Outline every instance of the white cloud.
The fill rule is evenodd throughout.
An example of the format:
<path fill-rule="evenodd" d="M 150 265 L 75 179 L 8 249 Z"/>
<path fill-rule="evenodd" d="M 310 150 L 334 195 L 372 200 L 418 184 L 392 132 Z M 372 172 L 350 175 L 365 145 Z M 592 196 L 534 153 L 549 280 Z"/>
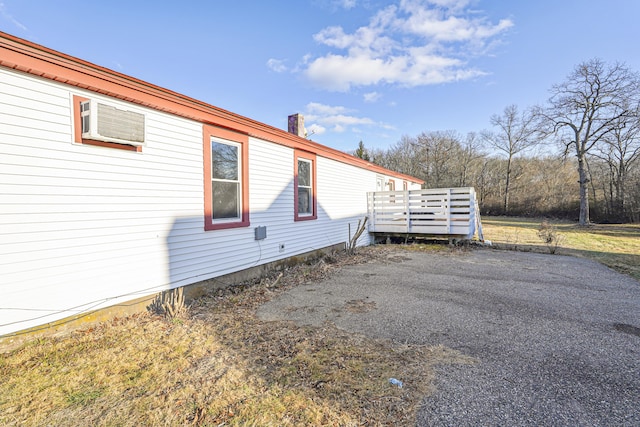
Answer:
<path fill-rule="evenodd" d="M 356 5 L 356 0 L 334 0 L 334 4 L 339 7 L 348 10 L 354 8 Z"/>
<path fill-rule="evenodd" d="M 306 107 L 304 115 L 305 121 L 309 125 L 307 129 L 310 134 L 313 130 L 315 134 L 324 133 L 328 129 L 333 132 L 341 133 L 349 131 L 354 132 L 360 131 L 358 126 L 375 127 L 373 128 L 387 129 L 392 128 L 388 124 L 377 122 L 367 117 L 359 117 L 354 110 L 341 106 L 333 106 L 319 103 L 311 102 Z"/>
<path fill-rule="evenodd" d="M 331 106 L 324 104 L 311 102 L 307 104 L 306 109 L 307 113 L 311 115 L 326 116 L 333 116 L 350 112 L 351 110 L 341 106 Z"/>
<path fill-rule="evenodd" d="M 470 2 L 470 0 L 430 0 L 427 2 L 440 7 L 446 7 L 453 10 L 457 9 L 461 9 L 467 6 Z M 404 0 L 403 3 L 407 3 Z"/>
<path fill-rule="evenodd" d="M 0 2 L 0 15 L 6 20 L 20 29 L 24 31 L 28 31 L 28 28 L 12 16 L 7 10 L 7 9 L 6 5 L 2 2 Z"/>
<path fill-rule="evenodd" d="M 364 101 L 368 103 L 373 103 L 380 99 L 382 95 L 379 93 L 374 91 L 374 92 L 365 93 L 363 96 Z"/>
<path fill-rule="evenodd" d="M 392 84 L 410 87 L 464 80 L 487 74 L 467 63 L 470 58 L 487 52 L 498 37 L 514 25 L 510 19 L 502 19 L 496 24 L 489 22 L 481 13 L 467 9 L 471 0 L 400 0 L 398 4 L 385 7 L 373 15 L 368 24 L 349 33 L 339 26 L 328 26 L 312 36 L 315 41 L 332 49 L 323 56 L 305 58 L 303 72 L 312 83 L 321 88 L 334 91 L 347 91 L 353 87 Z"/>
<path fill-rule="evenodd" d="M 327 9 L 334 13 L 344 10 L 350 10 L 354 8 L 357 4 L 357 0 L 314 0 L 314 4 L 315 3 L 322 7 Z"/>
<path fill-rule="evenodd" d="M 326 132 L 326 128 L 320 125 L 316 124 L 311 124 L 310 126 L 306 128 L 308 135 L 308 136 L 315 135 L 320 135 L 325 133 Z"/>
<path fill-rule="evenodd" d="M 506 19 L 501 20 L 495 25 L 487 24 L 485 20 L 481 18 L 476 18 L 472 19 L 463 17 L 454 16 L 444 9 L 428 9 L 424 8 L 419 5 L 411 4 L 404 10 L 410 14 L 409 18 L 402 22 L 402 29 L 406 32 L 414 34 L 425 38 L 443 42 L 466 42 L 464 41 L 480 42 L 497 35 L 514 25 L 511 21 Z"/>
<path fill-rule="evenodd" d="M 376 123 L 369 118 L 364 117 L 360 117 L 350 114 L 351 110 L 341 106 L 331 106 L 313 102 L 308 104 L 306 108 L 305 119 L 310 122 L 314 122 L 323 126 L 334 127 L 343 127 L 355 125 L 372 125 Z"/>
<path fill-rule="evenodd" d="M 337 26 L 331 26 L 333 27 L 328 27 L 322 30 L 318 33 L 313 36 L 314 40 L 315 40 L 319 43 L 325 44 L 329 46 L 340 48 L 342 49 L 347 47 L 353 43 L 356 37 L 346 35 L 341 27 Z"/>
<path fill-rule="evenodd" d="M 405 58 L 392 57 L 387 59 L 373 57 L 368 55 L 352 56 L 336 55 L 331 54 L 314 60 L 307 68 L 306 75 L 314 83 L 325 89 L 336 91 L 347 91 L 352 86 L 363 86 L 374 85 L 386 81 L 395 80 L 406 66 Z"/>
<path fill-rule="evenodd" d="M 266 64 L 268 68 L 275 72 L 280 73 L 287 71 L 288 69 L 286 65 L 284 60 L 274 59 L 272 58 L 267 61 L 267 64 Z"/>

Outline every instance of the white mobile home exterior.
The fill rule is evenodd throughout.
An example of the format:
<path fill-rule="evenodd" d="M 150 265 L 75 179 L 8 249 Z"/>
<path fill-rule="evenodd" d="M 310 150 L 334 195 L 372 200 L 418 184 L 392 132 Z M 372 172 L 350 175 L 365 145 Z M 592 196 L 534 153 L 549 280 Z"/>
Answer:
<path fill-rule="evenodd" d="M 367 213 L 367 193 L 392 181 L 395 188 L 420 189 L 421 180 L 384 169 L 289 133 L 0 32 L 0 337 L 173 288 L 195 283 L 349 241 L 349 233 Z M 95 140 L 83 133 L 83 102 L 101 103 L 144 119 L 144 142 Z M 211 158 L 216 142 L 238 155 L 231 160 L 238 176 L 216 179 L 217 160 Z M 219 187 L 237 196 L 222 214 L 217 214 L 216 193 Z M 310 166 L 311 183 L 303 183 L 297 178 L 300 161 Z M 296 194 L 312 194 L 309 210 L 298 203 Z M 365 232 L 359 243 L 367 245 L 370 238 Z M 257 238 L 256 227 L 267 234 Z"/>

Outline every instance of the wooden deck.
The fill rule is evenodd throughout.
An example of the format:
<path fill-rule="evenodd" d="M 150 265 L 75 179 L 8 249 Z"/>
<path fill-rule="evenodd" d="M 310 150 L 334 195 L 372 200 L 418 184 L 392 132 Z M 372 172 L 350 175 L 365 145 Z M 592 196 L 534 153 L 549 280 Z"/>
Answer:
<path fill-rule="evenodd" d="M 471 239 L 477 234 L 479 240 L 483 240 L 480 216 L 474 190 L 471 186 L 462 188 L 449 188 L 414 190 L 369 192 L 368 198 L 369 232 L 383 234 L 404 234 L 447 237 L 452 238 Z"/>

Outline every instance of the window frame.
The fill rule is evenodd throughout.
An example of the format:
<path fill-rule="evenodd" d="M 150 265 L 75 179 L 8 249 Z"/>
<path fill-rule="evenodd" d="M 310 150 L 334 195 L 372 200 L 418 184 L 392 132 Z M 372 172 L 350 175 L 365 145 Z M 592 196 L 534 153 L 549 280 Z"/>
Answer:
<path fill-rule="evenodd" d="M 317 220 L 317 190 L 316 155 L 312 153 L 296 149 L 294 152 L 294 220 L 298 221 Z M 299 161 L 309 162 L 311 166 L 310 168 L 311 178 L 311 201 L 312 199 L 311 213 L 300 213 L 298 206 L 299 201 L 298 188 L 299 190 L 298 167 Z"/>
<path fill-rule="evenodd" d="M 204 165 L 203 169 L 204 183 L 204 231 L 244 227 L 250 226 L 249 201 L 248 144 L 248 136 L 246 135 L 210 125 L 203 125 L 203 147 Z M 212 142 L 227 144 L 238 147 L 239 152 L 238 161 L 239 172 L 238 177 L 240 181 L 239 188 L 241 193 L 238 198 L 240 205 L 239 209 L 240 215 L 238 218 L 228 218 L 213 220 L 213 197 L 212 192 L 213 188 L 212 165 Z"/>
<path fill-rule="evenodd" d="M 141 154 L 143 146 L 139 145 L 130 145 L 84 138 L 82 137 L 83 133 L 82 125 L 83 121 L 83 116 L 81 108 L 81 104 L 92 101 L 90 100 L 92 99 L 77 95 L 72 95 L 73 113 L 73 142 L 78 144 L 112 148 L 127 151 L 140 152 Z"/>
<path fill-rule="evenodd" d="M 395 184 L 395 180 L 391 179 L 390 178 L 387 184 L 389 188 L 388 192 L 389 191 L 396 191 Z"/>

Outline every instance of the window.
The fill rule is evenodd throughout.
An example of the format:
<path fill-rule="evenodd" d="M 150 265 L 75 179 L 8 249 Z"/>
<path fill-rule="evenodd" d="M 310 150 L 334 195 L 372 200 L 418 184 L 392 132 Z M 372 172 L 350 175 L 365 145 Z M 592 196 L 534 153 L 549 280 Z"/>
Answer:
<path fill-rule="evenodd" d="M 311 182 L 312 174 L 311 176 L 312 162 L 305 159 L 298 159 L 298 215 L 313 215 L 313 190 Z"/>
<path fill-rule="evenodd" d="M 90 131 L 90 101 L 84 101 L 80 103 L 81 128 L 82 135 Z"/>
<path fill-rule="evenodd" d="M 213 221 L 222 220 L 239 220 L 241 217 L 241 191 L 240 186 L 241 182 L 240 178 L 241 166 L 239 156 L 240 149 L 239 144 L 226 142 L 211 137 L 211 151 L 212 157 L 211 161 L 212 183 L 212 213 Z"/>
<path fill-rule="evenodd" d="M 73 141 L 79 144 L 96 146 L 112 148 L 129 151 L 142 152 L 142 146 L 141 142 L 144 142 L 144 115 L 132 112 L 124 112 L 120 110 L 120 116 L 125 115 L 133 115 L 138 123 L 142 119 L 142 135 L 133 140 L 129 143 L 123 142 L 113 142 L 119 140 L 116 138 L 103 138 L 97 139 L 87 135 L 92 131 L 98 132 L 98 126 L 94 125 L 92 130 L 91 119 L 91 100 L 82 96 L 73 95 L 72 99 L 74 120 L 74 136 Z M 102 105 L 103 104 L 95 104 L 108 109 L 118 111 L 116 108 Z M 109 120 L 103 120 L 102 124 L 109 123 Z M 106 134 L 109 134 L 110 130 L 108 128 Z M 115 123 L 119 123 L 116 119 Z"/>
<path fill-rule="evenodd" d="M 315 163 L 316 159 L 314 154 L 296 150 L 294 157 L 294 185 L 295 189 L 294 198 L 294 202 L 295 220 L 297 221 L 317 219 L 316 194 L 316 180 Z"/>
<path fill-rule="evenodd" d="M 203 139 L 205 163 L 204 171 L 205 205 L 205 230 L 211 230 L 238 227 L 244 227 L 249 225 L 248 199 L 247 144 L 248 140 L 247 136 L 223 129 L 205 125 Z"/>

